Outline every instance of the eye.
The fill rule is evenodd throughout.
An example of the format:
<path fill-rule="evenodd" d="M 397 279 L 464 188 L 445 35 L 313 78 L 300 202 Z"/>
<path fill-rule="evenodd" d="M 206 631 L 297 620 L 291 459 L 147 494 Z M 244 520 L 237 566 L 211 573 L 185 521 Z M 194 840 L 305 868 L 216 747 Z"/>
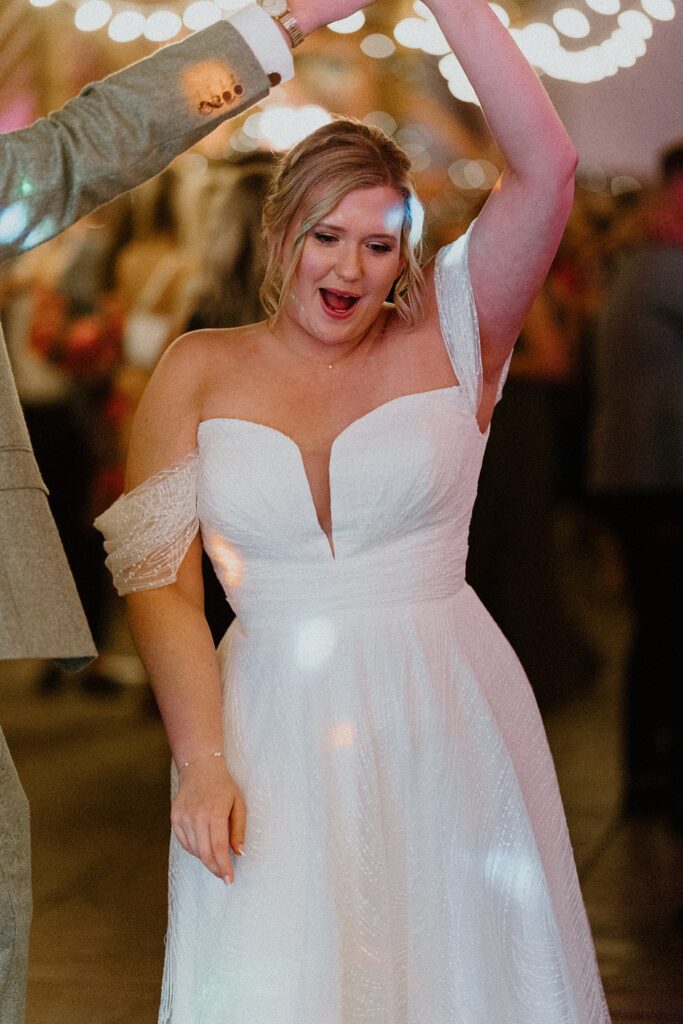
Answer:
<path fill-rule="evenodd" d="M 330 234 L 325 232 L 317 231 L 313 233 L 315 239 L 322 244 L 327 245 L 334 243 L 337 239 L 336 236 Z"/>
<path fill-rule="evenodd" d="M 389 253 L 394 250 L 392 248 L 389 244 L 377 242 L 372 242 L 368 244 L 368 248 L 373 252 L 379 254 Z"/>

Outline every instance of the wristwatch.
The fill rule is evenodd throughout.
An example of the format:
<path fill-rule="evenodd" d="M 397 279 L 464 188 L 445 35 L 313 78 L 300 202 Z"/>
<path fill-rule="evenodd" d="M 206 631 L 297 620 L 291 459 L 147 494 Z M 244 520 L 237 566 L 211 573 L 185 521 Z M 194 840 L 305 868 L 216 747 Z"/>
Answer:
<path fill-rule="evenodd" d="M 303 42 L 305 37 L 298 22 L 287 6 L 287 0 L 257 0 L 264 11 L 279 22 L 287 33 L 291 41 L 293 48 L 299 45 Z"/>

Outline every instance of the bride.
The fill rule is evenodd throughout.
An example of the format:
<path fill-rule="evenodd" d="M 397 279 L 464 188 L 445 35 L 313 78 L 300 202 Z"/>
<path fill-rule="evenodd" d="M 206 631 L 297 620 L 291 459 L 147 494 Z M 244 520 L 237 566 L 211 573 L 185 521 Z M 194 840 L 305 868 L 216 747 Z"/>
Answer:
<path fill-rule="evenodd" d="M 553 259 L 572 201 L 575 152 L 539 81 L 485 0 L 428 0 L 428 5 L 470 79 L 507 166 L 471 230 L 419 267 L 421 212 L 405 153 L 379 130 L 341 118 L 310 135 L 282 158 L 263 213 L 269 260 L 262 293 L 270 318 L 242 329 L 197 331 L 180 338 L 162 359 L 141 402 L 132 435 L 125 495 L 99 519 L 118 591 L 127 594 L 131 628 L 160 705 L 174 760 L 169 928 L 160 1022 L 176 1024 L 602 1024 L 608 1020 L 551 760 L 533 698 L 515 655 L 464 579 L 468 526 L 489 426 L 517 333 Z M 216 653 L 203 612 L 201 545 L 207 550 L 237 616 Z"/>

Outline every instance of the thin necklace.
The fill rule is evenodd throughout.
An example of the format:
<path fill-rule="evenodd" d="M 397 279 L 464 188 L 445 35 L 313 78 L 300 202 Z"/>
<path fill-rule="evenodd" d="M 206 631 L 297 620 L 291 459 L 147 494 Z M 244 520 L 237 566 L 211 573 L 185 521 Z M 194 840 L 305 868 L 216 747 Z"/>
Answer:
<path fill-rule="evenodd" d="M 319 367 L 325 366 L 327 370 L 331 370 L 346 359 L 362 345 L 367 339 L 367 332 L 354 346 L 337 359 L 330 362 L 323 363 L 302 354 L 295 349 L 290 349 L 296 356 Z M 388 312 L 385 316 L 381 326 L 373 337 L 372 341 L 379 339 L 384 332 L 388 319 L 389 315 Z M 278 338 L 273 329 L 269 325 L 269 330 L 274 337 Z"/>

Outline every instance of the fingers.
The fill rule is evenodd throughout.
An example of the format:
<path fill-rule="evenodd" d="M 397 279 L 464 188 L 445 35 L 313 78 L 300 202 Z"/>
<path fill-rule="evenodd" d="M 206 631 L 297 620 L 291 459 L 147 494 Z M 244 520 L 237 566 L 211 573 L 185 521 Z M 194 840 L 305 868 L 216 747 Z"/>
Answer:
<path fill-rule="evenodd" d="M 230 845 L 236 855 L 241 856 L 243 853 L 243 847 L 245 839 L 247 815 L 247 811 L 246 802 L 238 790 L 230 814 L 230 826 L 229 831 Z"/>
<path fill-rule="evenodd" d="M 230 854 L 231 846 L 236 855 L 241 855 L 245 836 L 247 812 L 246 803 L 237 789 L 233 796 L 232 805 L 228 802 L 220 809 L 213 807 L 200 807 L 174 806 L 171 817 L 174 834 L 185 851 L 201 860 L 208 870 L 227 884 L 234 882 L 234 869 Z"/>
<path fill-rule="evenodd" d="M 232 862 L 230 857 L 228 835 L 228 820 L 215 819 L 210 830 L 210 841 L 213 867 L 209 868 L 228 885 L 234 881 L 234 871 Z"/>

